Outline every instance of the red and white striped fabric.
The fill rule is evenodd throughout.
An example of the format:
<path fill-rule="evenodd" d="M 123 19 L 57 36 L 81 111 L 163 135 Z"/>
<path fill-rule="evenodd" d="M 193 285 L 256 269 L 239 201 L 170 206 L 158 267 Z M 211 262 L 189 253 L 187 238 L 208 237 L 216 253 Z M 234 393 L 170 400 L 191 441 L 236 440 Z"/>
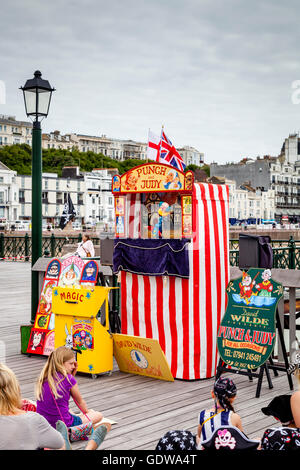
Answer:
<path fill-rule="evenodd" d="M 141 194 L 137 193 L 138 194 L 128 194 L 126 197 L 126 205 L 125 209 L 126 225 L 126 229 L 125 238 L 140 238 L 140 222 L 141 200 Z"/>
<path fill-rule="evenodd" d="M 217 330 L 226 307 L 226 288 L 229 278 L 228 187 L 224 185 L 194 184 L 193 195 L 193 240 L 189 247 L 190 278 L 184 279 L 175 277 L 145 276 L 121 272 L 121 317 L 122 333 L 125 334 L 158 339 L 175 378 L 188 380 L 209 378 L 215 375 L 217 363 L 217 343 L 216 338 Z M 127 207 L 127 214 L 129 225 L 129 238 L 139 238 L 140 194 L 129 196 Z"/>

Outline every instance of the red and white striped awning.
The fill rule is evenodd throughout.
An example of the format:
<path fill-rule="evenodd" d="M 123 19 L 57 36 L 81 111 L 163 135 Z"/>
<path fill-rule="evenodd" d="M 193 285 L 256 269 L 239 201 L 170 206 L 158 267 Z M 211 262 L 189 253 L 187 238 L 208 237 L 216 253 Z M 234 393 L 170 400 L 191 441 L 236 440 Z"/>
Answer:
<path fill-rule="evenodd" d="M 185 280 L 177 277 L 145 276 L 121 272 L 121 317 L 122 333 L 125 334 L 158 339 L 175 378 L 188 380 L 209 378 L 215 375 L 217 363 L 217 330 L 226 307 L 226 288 L 229 278 L 229 255 L 228 204 L 229 194 L 227 186 L 202 183 L 195 183 L 193 190 L 193 239 L 189 246 L 190 278 Z M 140 235 L 140 194 L 127 195 L 127 215 L 129 231 L 127 236 L 137 239 Z"/>

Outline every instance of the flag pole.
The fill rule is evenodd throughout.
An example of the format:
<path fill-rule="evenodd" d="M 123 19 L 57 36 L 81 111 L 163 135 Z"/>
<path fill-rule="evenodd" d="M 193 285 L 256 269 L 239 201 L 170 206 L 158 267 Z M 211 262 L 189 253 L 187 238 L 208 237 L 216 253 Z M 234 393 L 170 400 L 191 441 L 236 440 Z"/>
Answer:
<path fill-rule="evenodd" d="M 157 158 L 157 161 L 160 162 L 161 148 L 162 136 L 164 127 L 163 123 L 162 126 L 160 139 L 159 146 L 159 150 Z"/>
<path fill-rule="evenodd" d="M 149 146 L 150 134 L 150 126 L 148 129 L 148 136 L 147 151 L 147 162 L 149 162 L 148 154 L 149 150 Z"/>

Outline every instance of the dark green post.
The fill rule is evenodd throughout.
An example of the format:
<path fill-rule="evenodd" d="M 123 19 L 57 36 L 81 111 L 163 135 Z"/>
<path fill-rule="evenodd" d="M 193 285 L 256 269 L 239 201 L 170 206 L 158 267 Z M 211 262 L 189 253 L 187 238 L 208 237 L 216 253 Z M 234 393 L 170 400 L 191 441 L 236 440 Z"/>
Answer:
<path fill-rule="evenodd" d="M 32 267 L 42 255 L 42 150 L 41 129 L 40 122 L 36 120 L 33 124 L 32 139 L 32 252 L 31 263 Z M 31 270 L 31 277 L 32 281 L 31 286 L 31 323 L 34 323 L 39 300 L 39 272 Z"/>
<path fill-rule="evenodd" d="M 54 233 L 52 233 L 50 242 L 51 252 L 51 257 L 55 257 L 56 256 L 55 251 L 56 240 L 55 237 Z"/>
<path fill-rule="evenodd" d="M 29 261 L 29 237 L 27 232 L 25 235 L 25 241 L 24 239 L 25 245 L 25 261 Z"/>
<path fill-rule="evenodd" d="M 13 240 L 12 247 L 13 245 L 12 254 L 13 259 L 16 259 L 17 255 L 16 244 L 17 246 L 16 241 L 16 237 L 14 237 Z"/>
<path fill-rule="evenodd" d="M 292 235 L 291 235 L 288 243 L 289 249 L 289 269 L 295 269 L 295 242 Z"/>
<path fill-rule="evenodd" d="M 119 314 L 119 289 L 114 289 L 112 294 L 113 296 L 113 310 L 116 310 Z M 118 279 L 116 275 L 114 273 L 113 276 L 113 287 L 119 287 L 117 280 Z"/>

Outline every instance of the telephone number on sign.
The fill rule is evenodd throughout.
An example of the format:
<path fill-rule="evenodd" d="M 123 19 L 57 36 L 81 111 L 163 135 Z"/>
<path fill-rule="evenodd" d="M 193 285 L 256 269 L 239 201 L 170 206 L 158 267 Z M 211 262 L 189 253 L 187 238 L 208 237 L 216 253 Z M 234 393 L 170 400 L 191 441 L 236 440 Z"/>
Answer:
<path fill-rule="evenodd" d="M 257 362 L 260 362 L 261 360 L 261 356 L 260 354 L 248 353 L 246 355 L 246 360 Z"/>
<path fill-rule="evenodd" d="M 249 361 L 260 362 L 261 358 L 261 355 L 259 354 L 242 352 L 240 351 L 233 351 L 232 356 L 233 358 L 243 360 Z M 228 353 L 227 355 L 229 355 Z"/>

